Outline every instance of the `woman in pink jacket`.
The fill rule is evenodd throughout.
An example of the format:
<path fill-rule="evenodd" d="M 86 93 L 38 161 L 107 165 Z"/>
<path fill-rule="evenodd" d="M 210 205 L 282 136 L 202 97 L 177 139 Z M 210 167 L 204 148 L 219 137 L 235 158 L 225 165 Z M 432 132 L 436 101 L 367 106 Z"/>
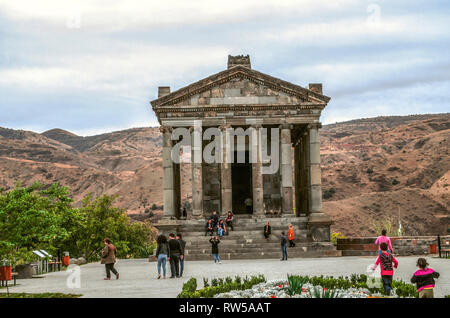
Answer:
<path fill-rule="evenodd" d="M 377 238 L 375 242 L 375 243 L 378 247 L 378 255 L 381 255 L 382 252 L 380 247 L 382 243 L 386 243 L 388 248 L 387 252 L 391 254 L 393 253 L 393 250 L 390 238 L 386 236 L 386 232 L 387 233 L 385 229 L 382 230 L 382 235 Z"/>

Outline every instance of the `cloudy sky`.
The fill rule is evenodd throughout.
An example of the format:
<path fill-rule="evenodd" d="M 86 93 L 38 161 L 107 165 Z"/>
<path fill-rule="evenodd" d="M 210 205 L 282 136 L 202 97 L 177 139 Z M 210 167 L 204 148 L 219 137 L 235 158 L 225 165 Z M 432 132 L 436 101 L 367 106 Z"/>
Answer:
<path fill-rule="evenodd" d="M 147 1 L 131 0 L 38 0 L 0 0 L 0 126 L 42 132 L 56 127 L 87 135 L 134 127 L 156 126 L 157 122 L 149 104 L 156 96 L 158 86 L 169 85 L 174 90 L 226 68 L 227 55 L 251 54 L 252 68 L 303 86 L 311 82 L 323 82 L 325 94 L 333 98 L 321 117 L 324 124 L 364 117 L 445 112 L 450 111 L 450 5 L 449 1 L 411 0 L 297 0 L 230 0 L 224 1 L 202 0 L 198 1 L 182 0 Z"/>

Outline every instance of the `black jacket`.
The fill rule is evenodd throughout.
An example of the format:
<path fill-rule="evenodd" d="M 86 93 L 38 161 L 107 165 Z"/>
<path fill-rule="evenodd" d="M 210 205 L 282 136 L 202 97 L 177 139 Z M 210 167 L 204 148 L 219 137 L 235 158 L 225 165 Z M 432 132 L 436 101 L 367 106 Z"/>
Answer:
<path fill-rule="evenodd" d="M 169 256 L 172 255 L 177 254 L 182 255 L 182 247 L 179 241 L 175 239 L 170 239 L 168 242 Z"/>
<path fill-rule="evenodd" d="M 184 254 L 186 243 L 183 239 L 180 239 L 178 240 L 181 246 L 181 255 L 185 255 Z"/>
<path fill-rule="evenodd" d="M 156 257 L 157 257 L 161 254 L 169 255 L 168 250 L 168 244 L 166 243 L 162 243 L 164 244 L 159 244 L 157 247 L 156 253 Z"/>
<path fill-rule="evenodd" d="M 267 230 L 268 234 L 271 234 L 271 226 L 269 225 Z M 266 233 L 266 227 L 267 227 L 265 224 L 264 229 L 264 233 Z"/>
<path fill-rule="evenodd" d="M 214 242 L 213 238 L 212 238 L 209 240 L 212 245 L 212 254 L 219 254 L 218 244 L 220 243 L 220 240 L 218 239 Z"/>
<path fill-rule="evenodd" d="M 281 244 L 282 246 L 287 244 L 288 241 L 287 236 L 283 235 L 281 237 Z"/>

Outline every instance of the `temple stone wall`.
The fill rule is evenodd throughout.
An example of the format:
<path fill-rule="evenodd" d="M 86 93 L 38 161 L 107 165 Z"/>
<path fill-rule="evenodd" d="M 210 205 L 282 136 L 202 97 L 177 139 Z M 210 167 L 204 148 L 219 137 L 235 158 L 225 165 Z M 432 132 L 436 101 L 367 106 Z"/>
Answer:
<path fill-rule="evenodd" d="M 221 185 L 220 181 L 221 177 L 220 164 L 211 164 L 203 163 L 203 215 L 210 215 L 214 211 L 218 212 L 221 211 Z"/>

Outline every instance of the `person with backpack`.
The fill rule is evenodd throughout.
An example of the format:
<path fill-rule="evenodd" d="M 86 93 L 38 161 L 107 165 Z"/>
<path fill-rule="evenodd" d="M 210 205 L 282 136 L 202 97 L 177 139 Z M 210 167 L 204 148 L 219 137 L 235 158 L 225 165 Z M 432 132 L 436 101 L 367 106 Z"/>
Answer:
<path fill-rule="evenodd" d="M 286 260 L 288 259 L 287 250 L 287 245 L 288 239 L 284 232 L 282 232 L 281 235 L 281 243 L 282 257 L 281 261 Z"/>
<path fill-rule="evenodd" d="M 390 238 L 386 236 L 387 232 L 385 229 L 383 229 L 380 237 L 379 235 L 375 242 L 375 243 L 378 247 L 378 254 L 381 255 L 382 251 L 380 247 L 382 243 L 386 243 L 388 247 L 387 252 L 392 254 L 393 252 L 393 250 Z"/>
<path fill-rule="evenodd" d="M 170 261 L 171 269 L 171 276 L 170 278 L 180 277 L 179 265 L 180 261 L 180 257 L 182 257 L 182 247 L 179 241 L 175 239 L 175 236 L 172 232 L 169 236 L 168 246 L 169 252 L 169 256 L 168 260 Z"/>
<path fill-rule="evenodd" d="M 419 298 L 434 298 L 435 278 L 439 278 L 440 274 L 427 266 L 429 265 L 425 258 L 419 258 L 416 265 L 419 269 L 414 274 L 411 279 L 411 283 L 416 284 L 418 293 L 419 293 Z"/>
<path fill-rule="evenodd" d="M 220 240 L 215 236 L 208 241 L 211 243 L 212 249 L 212 254 L 214 259 L 214 263 L 219 262 L 217 263 L 221 264 L 221 260 L 219 254 L 219 250 L 218 245 L 220 242 Z"/>
<path fill-rule="evenodd" d="M 381 276 L 385 293 L 389 296 L 391 294 L 393 274 L 394 270 L 393 269 L 398 267 L 398 262 L 392 254 L 388 253 L 388 244 L 384 242 L 380 244 L 381 254 L 379 254 L 376 261 L 372 268 L 374 271 L 380 263 L 381 272 Z"/>
<path fill-rule="evenodd" d="M 105 264 L 106 276 L 107 277 L 103 279 L 105 280 L 110 280 L 111 278 L 111 272 L 112 272 L 116 275 L 116 279 L 119 279 L 119 274 L 115 268 L 114 269 L 114 265 L 116 262 L 116 255 L 117 251 L 116 247 L 112 244 L 110 239 L 106 238 L 105 237 L 104 242 L 105 246 L 101 254 L 101 264 Z"/>
<path fill-rule="evenodd" d="M 180 275 L 178 276 L 182 277 L 184 269 L 185 253 L 184 254 L 186 243 L 187 242 L 182 239 L 182 236 L 179 232 L 176 237 L 176 238 L 180 243 L 181 247 L 180 264 Z"/>
<path fill-rule="evenodd" d="M 166 236 L 162 235 L 158 235 L 157 242 L 157 248 L 156 253 L 157 263 L 157 267 L 158 275 L 157 279 L 161 279 L 161 266 L 163 270 L 163 278 L 166 279 L 166 266 L 169 252 L 168 251 L 168 245 Z"/>

